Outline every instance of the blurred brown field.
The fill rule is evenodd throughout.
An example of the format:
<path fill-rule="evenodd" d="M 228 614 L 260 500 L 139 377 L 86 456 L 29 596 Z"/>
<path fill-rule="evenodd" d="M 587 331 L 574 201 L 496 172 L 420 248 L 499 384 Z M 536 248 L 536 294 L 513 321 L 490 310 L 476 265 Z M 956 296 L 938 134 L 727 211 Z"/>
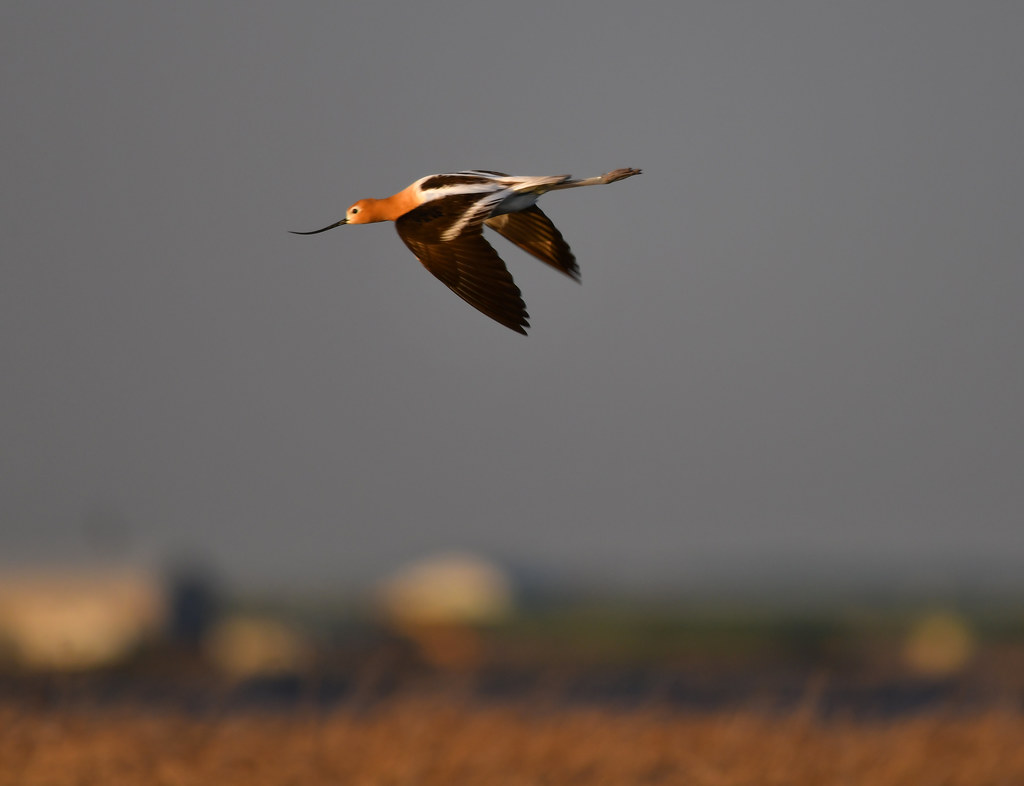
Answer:
<path fill-rule="evenodd" d="M 469 616 L 444 616 L 438 604 L 388 614 L 303 603 L 212 603 L 198 615 L 159 614 L 159 592 L 147 583 L 64 579 L 9 587 L 5 629 L 0 625 L 0 786 L 253 784 L 430 786 L 434 784 L 628 784 L 949 785 L 1024 784 L 1024 615 L 1019 604 L 823 605 L 809 608 L 603 601 L 540 604 L 488 617 L 486 603 L 460 609 Z M 189 591 L 182 606 L 192 611 L 197 592 Z M 459 590 L 460 605 L 473 595 Z"/>
<path fill-rule="evenodd" d="M 343 707 L 326 712 L 188 714 L 181 711 L 141 711 L 137 708 L 45 709 L 10 704 L 0 707 L 0 786 L 163 784 L 303 784 L 404 785 L 463 784 L 738 784 L 994 785 L 1024 783 L 1024 718 L 1019 711 L 991 708 L 975 714 L 937 712 L 886 720 L 825 719 L 806 707 L 782 715 L 747 709 L 690 714 L 652 706 L 630 710 L 546 705 L 541 702 L 489 705 L 442 697 L 400 698 L 359 710 Z"/>

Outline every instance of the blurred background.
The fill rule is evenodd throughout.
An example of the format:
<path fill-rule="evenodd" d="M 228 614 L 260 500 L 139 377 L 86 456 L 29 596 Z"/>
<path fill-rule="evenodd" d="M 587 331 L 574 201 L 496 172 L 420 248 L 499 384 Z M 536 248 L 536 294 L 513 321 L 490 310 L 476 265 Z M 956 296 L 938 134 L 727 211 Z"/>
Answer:
<path fill-rule="evenodd" d="M 158 664 L 158 641 L 234 675 L 326 668 L 362 652 L 464 671 L 499 659 L 586 662 L 730 663 L 727 652 L 781 663 L 944 676 L 1021 661 L 1024 584 L 1024 221 L 1023 8 L 1003 3 L 752 3 L 627 4 L 331 3 L 154 6 L 115 2 L 94 6 L 7 3 L 0 12 L 3 178 L 0 182 L 0 651 L 12 669 L 100 669 L 142 658 Z M 390 195 L 422 175 L 465 168 L 589 176 L 631 165 L 645 174 L 611 187 L 550 194 L 541 203 L 573 247 L 583 272 L 580 288 L 495 238 L 526 300 L 534 327 L 525 339 L 485 319 L 426 273 L 387 225 L 347 228 L 310 239 L 287 234 L 330 224 L 358 197 Z"/>

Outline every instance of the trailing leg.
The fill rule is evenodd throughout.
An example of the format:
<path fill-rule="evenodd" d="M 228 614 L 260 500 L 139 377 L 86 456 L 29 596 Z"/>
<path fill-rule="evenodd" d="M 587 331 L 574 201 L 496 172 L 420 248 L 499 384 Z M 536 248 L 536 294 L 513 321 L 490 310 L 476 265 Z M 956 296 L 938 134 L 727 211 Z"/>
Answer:
<path fill-rule="evenodd" d="M 612 183 L 641 173 L 641 169 L 625 168 L 620 168 L 599 176 L 578 180 L 572 180 L 551 186 L 549 191 L 571 188 Z"/>

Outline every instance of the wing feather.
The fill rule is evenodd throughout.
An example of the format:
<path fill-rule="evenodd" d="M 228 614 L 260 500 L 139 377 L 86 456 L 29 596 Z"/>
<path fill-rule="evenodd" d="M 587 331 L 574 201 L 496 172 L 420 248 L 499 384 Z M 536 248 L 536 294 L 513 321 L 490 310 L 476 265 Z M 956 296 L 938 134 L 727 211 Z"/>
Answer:
<path fill-rule="evenodd" d="M 518 212 L 504 214 L 488 218 L 485 223 L 523 250 L 575 280 L 580 282 L 580 271 L 574 255 L 560 232 L 541 209 L 534 205 Z"/>
<path fill-rule="evenodd" d="M 482 220 L 467 224 L 461 233 L 451 240 L 441 239 L 454 223 L 461 219 L 465 209 L 469 209 L 479 198 L 468 194 L 465 205 L 460 205 L 461 198 L 445 198 L 445 209 L 434 202 L 428 202 L 400 217 L 395 223 L 398 234 L 426 269 L 465 301 L 499 323 L 524 335 L 529 324 L 528 317 L 521 293 L 498 254 L 482 236 Z"/>

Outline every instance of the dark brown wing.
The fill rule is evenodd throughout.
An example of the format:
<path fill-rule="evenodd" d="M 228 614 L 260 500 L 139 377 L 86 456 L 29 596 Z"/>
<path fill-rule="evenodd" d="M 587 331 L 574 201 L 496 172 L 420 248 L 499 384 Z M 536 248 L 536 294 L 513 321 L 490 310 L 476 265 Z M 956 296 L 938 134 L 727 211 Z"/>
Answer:
<path fill-rule="evenodd" d="M 480 199 L 478 195 L 472 195 L 463 206 L 459 197 L 452 197 L 424 204 L 400 217 L 395 223 L 399 235 L 424 267 L 469 304 L 506 327 L 525 335 L 529 322 L 521 293 L 498 254 L 483 237 L 481 222 L 469 226 L 452 241 L 441 241 L 440 236 L 461 214 L 460 207 L 467 207 Z"/>
<path fill-rule="evenodd" d="M 552 223 L 545 213 L 534 205 L 522 211 L 494 216 L 486 220 L 486 225 L 492 228 L 525 251 L 577 281 L 580 281 L 580 271 L 574 255 L 558 229 Z"/>

